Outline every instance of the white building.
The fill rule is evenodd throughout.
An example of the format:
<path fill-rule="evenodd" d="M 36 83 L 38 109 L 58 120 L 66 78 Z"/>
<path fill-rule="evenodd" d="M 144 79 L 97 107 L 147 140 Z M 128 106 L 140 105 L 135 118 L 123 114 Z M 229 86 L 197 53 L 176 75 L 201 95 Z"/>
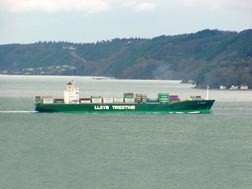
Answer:
<path fill-rule="evenodd" d="M 232 90 L 238 90 L 240 88 L 237 86 L 233 85 L 229 88 Z"/>
<path fill-rule="evenodd" d="M 226 88 L 226 86 L 220 86 L 220 87 L 221 90 L 225 90 Z"/>
<path fill-rule="evenodd" d="M 241 85 L 240 88 L 242 90 L 248 90 L 248 86 L 246 85 Z"/>

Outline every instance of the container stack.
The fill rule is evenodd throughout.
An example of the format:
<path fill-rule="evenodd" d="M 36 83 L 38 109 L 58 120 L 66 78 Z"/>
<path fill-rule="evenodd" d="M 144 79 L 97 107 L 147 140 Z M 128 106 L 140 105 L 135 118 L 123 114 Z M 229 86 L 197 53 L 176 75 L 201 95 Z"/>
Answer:
<path fill-rule="evenodd" d="M 178 97 L 178 95 L 171 95 L 169 96 L 170 102 L 179 102 L 180 100 Z"/>
<path fill-rule="evenodd" d="M 141 103 L 147 103 L 147 95 L 145 94 L 136 94 L 136 98 L 135 99 L 136 103 L 140 104 Z"/>
<path fill-rule="evenodd" d="M 42 99 L 43 104 L 52 104 L 54 101 L 54 99 L 50 96 L 43 96 Z"/>
<path fill-rule="evenodd" d="M 135 99 L 136 103 L 140 104 L 142 101 L 142 95 L 140 94 L 136 94 L 136 98 Z"/>
<path fill-rule="evenodd" d="M 42 100 L 40 96 L 35 96 L 35 101 L 37 104 L 42 103 Z"/>
<path fill-rule="evenodd" d="M 91 96 L 91 102 L 94 103 L 102 103 L 102 97 L 100 96 Z"/>
<path fill-rule="evenodd" d="M 80 98 L 80 103 L 84 104 L 88 104 L 91 103 L 91 98 Z"/>
<path fill-rule="evenodd" d="M 124 93 L 124 102 L 127 103 L 134 103 L 135 101 L 134 97 L 134 93 Z"/>
<path fill-rule="evenodd" d="M 147 102 L 147 95 L 143 95 L 141 96 L 142 100 L 142 103 L 146 104 Z"/>
<path fill-rule="evenodd" d="M 169 102 L 169 94 L 167 93 L 159 93 L 158 96 L 159 103 L 164 104 Z"/>

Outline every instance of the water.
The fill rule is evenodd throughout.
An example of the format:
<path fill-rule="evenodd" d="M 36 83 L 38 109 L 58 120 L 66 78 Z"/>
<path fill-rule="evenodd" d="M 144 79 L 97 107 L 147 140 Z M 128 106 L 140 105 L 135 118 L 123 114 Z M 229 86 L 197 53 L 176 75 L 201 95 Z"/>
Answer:
<path fill-rule="evenodd" d="M 191 95 L 197 95 L 206 96 L 206 90 L 192 89 L 190 85 L 180 84 L 176 81 L 109 80 L 94 80 L 89 77 L 74 77 L 52 76 L 48 77 L 28 76 L 0 76 L 0 178 L 1 188 L 108 188 L 192 188 L 235 188 L 252 188 L 252 91 L 228 91 L 210 90 L 210 97 L 217 99 L 212 109 L 213 113 L 205 115 L 197 114 L 146 114 L 142 115 L 112 114 L 68 114 L 60 113 L 42 114 L 33 112 L 33 101 L 35 95 L 47 95 L 52 94 L 56 97 L 62 97 L 65 84 L 69 81 L 76 80 L 81 92 L 81 96 L 93 95 L 112 96 L 121 96 L 123 92 L 145 93 L 154 98 L 158 92 L 167 92 L 178 94 L 182 98 L 187 98 Z"/>

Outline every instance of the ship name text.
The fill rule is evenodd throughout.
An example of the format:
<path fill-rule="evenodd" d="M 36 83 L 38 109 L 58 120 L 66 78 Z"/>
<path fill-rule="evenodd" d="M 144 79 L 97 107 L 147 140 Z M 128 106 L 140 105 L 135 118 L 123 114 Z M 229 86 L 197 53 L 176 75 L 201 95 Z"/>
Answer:
<path fill-rule="evenodd" d="M 97 106 L 94 106 L 94 110 L 109 110 L 110 108 L 114 110 L 135 110 L 135 106 L 133 105 L 112 105 L 111 107 L 106 105 L 101 105 Z"/>

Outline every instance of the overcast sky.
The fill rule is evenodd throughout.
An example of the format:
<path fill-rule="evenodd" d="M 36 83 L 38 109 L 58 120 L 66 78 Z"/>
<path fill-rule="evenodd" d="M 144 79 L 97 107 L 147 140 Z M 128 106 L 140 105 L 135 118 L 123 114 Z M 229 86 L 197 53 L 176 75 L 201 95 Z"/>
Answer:
<path fill-rule="evenodd" d="M 252 0 L 0 0 L 0 44 L 15 43 L 32 43 L 38 41 L 59 41 L 82 42 L 93 42 L 117 38 L 126 38 L 133 37 L 150 38 L 162 35 L 172 35 L 196 32 L 205 29 L 214 29 L 236 31 L 240 31 L 252 28 Z"/>

